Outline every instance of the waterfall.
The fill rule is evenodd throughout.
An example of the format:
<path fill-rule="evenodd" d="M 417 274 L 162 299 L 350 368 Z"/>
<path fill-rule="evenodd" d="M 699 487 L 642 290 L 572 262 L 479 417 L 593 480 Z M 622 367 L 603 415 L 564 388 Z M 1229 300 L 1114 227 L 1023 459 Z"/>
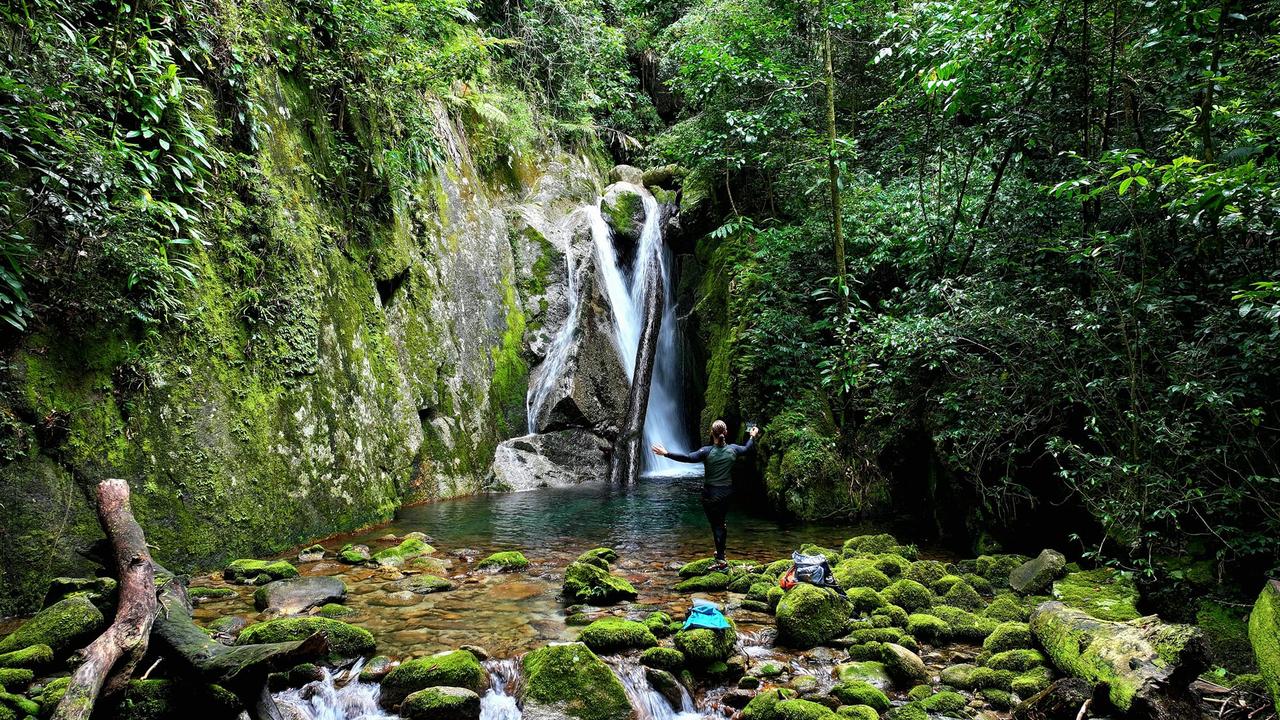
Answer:
<path fill-rule="evenodd" d="M 539 369 L 537 379 L 531 382 L 527 400 L 527 424 L 529 433 L 537 433 L 538 417 L 547 399 L 567 365 L 574 338 L 578 330 L 577 319 L 579 303 L 579 290 L 577 286 L 574 248 L 571 240 L 567 245 L 564 257 L 567 270 L 567 311 L 564 323 L 554 339 Z"/>
<path fill-rule="evenodd" d="M 481 713 L 480 720 L 521 720 L 522 714 L 517 705 L 515 696 L 520 675 L 519 661 L 511 659 L 485 661 L 484 665 L 490 677 L 490 688 L 481 699 Z"/>
<path fill-rule="evenodd" d="M 684 687 L 680 685 L 681 705 L 679 710 L 674 709 L 666 697 L 653 688 L 647 677 L 644 666 L 640 665 L 634 658 L 620 657 L 603 658 L 611 667 L 623 686 L 629 701 L 636 712 L 636 720 L 700 720 L 703 716 L 696 708 L 690 695 Z"/>
<path fill-rule="evenodd" d="M 626 274 L 620 266 L 611 230 L 605 221 L 597 204 L 588 208 L 594 245 L 604 278 L 605 291 L 612 308 L 615 344 L 628 377 L 634 377 L 644 309 L 644 288 L 651 256 L 657 254 L 664 287 L 664 300 L 657 352 L 646 415 L 644 432 L 646 444 L 658 443 L 675 450 L 685 450 L 687 441 L 682 428 L 681 390 L 682 385 L 677 328 L 673 300 L 675 294 L 671 254 L 662 239 L 660 208 L 655 198 L 642 188 L 636 187 L 643 200 L 645 218 L 631 273 Z M 646 452 L 646 470 L 651 474 L 684 474 L 690 467 Z"/>
<path fill-rule="evenodd" d="M 363 662 L 358 662 L 355 666 L 335 676 L 328 668 L 321 668 L 324 677 L 299 688 L 288 690 L 274 696 L 277 705 L 291 710 L 286 716 L 303 720 L 397 720 L 397 716 L 385 713 L 378 704 L 380 685 L 362 682 L 358 678 Z"/>

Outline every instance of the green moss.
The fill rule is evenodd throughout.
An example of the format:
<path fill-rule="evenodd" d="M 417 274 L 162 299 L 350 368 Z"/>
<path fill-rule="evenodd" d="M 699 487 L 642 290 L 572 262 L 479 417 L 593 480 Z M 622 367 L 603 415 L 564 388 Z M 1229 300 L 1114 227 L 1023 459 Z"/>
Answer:
<path fill-rule="evenodd" d="M 918 560 L 913 562 L 904 574 L 904 577 L 927 587 L 938 581 L 950 573 L 946 564 L 935 560 Z"/>
<path fill-rule="evenodd" d="M 1208 644 L 1209 656 L 1212 662 L 1236 674 L 1257 672 L 1258 666 L 1250 644 L 1248 632 L 1249 610 L 1208 599 L 1202 599 L 1197 604 L 1195 623 L 1204 633 Z"/>
<path fill-rule="evenodd" d="M 949 625 L 952 640 L 972 642 L 980 642 L 986 639 L 995 629 L 999 623 L 995 620 L 991 619 L 948 605 L 937 605 L 930 609 L 929 613 L 939 618 Z"/>
<path fill-rule="evenodd" d="M 1275 705 L 1280 711 L 1280 582 L 1271 579 L 1264 586 L 1251 612 L 1248 627 L 1249 636 L 1258 664 L 1260 673 L 1264 679 L 1271 693 Z"/>
<path fill-rule="evenodd" d="M 326 618 L 337 619 L 359 614 L 359 610 L 337 603 L 327 603 L 322 606 L 316 611 L 316 615 Z"/>
<path fill-rule="evenodd" d="M 984 617 L 999 621 L 1011 621 L 1026 622 L 1030 615 L 1030 609 L 1017 598 L 1011 595 L 1003 595 L 994 599 L 982 613 Z"/>
<path fill-rule="evenodd" d="M 829 693 L 838 699 L 844 705 L 862 705 L 869 706 L 881 712 L 887 711 L 890 706 L 889 699 L 880 689 L 866 682 L 851 681 L 838 683 Z"/>
<path fill-rule="evenodd" d="M 782 720 L 824 720 L 835 717 L 835 713 L 829 708 L 823 705 L 809 700 L 799 699 L 790 699 L 778 703 L 776 707 L 777 719 Z"/>
<path fill-rule="evenodd" d="M 34 679 L 35 675 L 31 669 L 23 668 L 0 668 L 0 689 L 7 688 L 14 688 L 27 685 Z"/>
<path fill-rule="evenodd" d="M 890 584 L 890 580 L 888 576 L 877 568 L 873 561 L 865 559 L 847 559 L 839 562 L 833 569 L 833 576 L 840 585 L 847 590 L 853 588 L 870 588 L 877 591 L 882 590 Z"/>
<path fill-rule="evenodd" d="M 1002 711 L 1011 709 L 1014 705 L 1014 700 L 1009 692 L 993 688 L 989 688 L 978 691 L 978 696 L 990 704 L 994 709 Z"/>
<path fill-rule="evenodd" d="M 958 693 L 950 691 L 942 691 L 920 701 L 920 706 L 929 713 L 952 715 L 962 712 L 967 707 L 967 700 Z"/>
<path fill-rule="evenodd" d="M 716 662 L 722 662 L 733 654 L 737 639 L 736 631 L 732 628 L 724 630 L 715 630 L 704 628 L 692 628 L 677 632 L 674 637 L 674 646 L 682 652 L 689 664 L 704 668 Z"/>
<path fill-rule="evenodd" d="M 935 594 L 940 596 L 944 595 L 957 583 L 963 580 L 959 575 L 948 574 L 930 584 L 929 587 Z"/>
<path fill-rule="evenodd" d="M 780 720 L 778 705 L 796 697 L 796 691 L 785 688 L 775 688 L 758 693 L 743 709 L 741 713 L 741 720 Z"/>
<path fill-rule="evenodd" d="M 928 713 L 917 703 L 909 703 L 893 709 L 884 716 L 885 720 L 929 720 Z"/>
<path fill-rule="evenodd" d="M 520 551 L 504 551 L 494 553 L 479 563 L 477 567 L 484 569 L 493 569 L 503 572 L 510 572 L 523 570 L 529 566 L 529 562 Z"/>
<path fill-rule="evenodd" d="M 1070 573 L 1053 583 L 1052 590 L 1054 596 L 1068 606 L 1082 610 L 1099 619 L 1115 621 L 1126 621 L 1141 617 L 1136 606 L 1138 599 L 1138 591 L 1132 575 L 1109 568 L 1100 568 L 1096 570 Z"/>
<path fill-rule="evenodd" d="M 1031 559 L 1025 556 L 1013 554 L 1001 554 L 999 555 L 982 555 L 977 558 L 975 563 L 976 573 L 986 579 L 998 588 L 1008 588 L 1009 573 Z"/>
<path fill-rule="evenodd" d="M 387 548 L 373 554 L 371 560 L 379 565 L 397 567 L 402 565 L 409 560 L 434 553 L 435 549 L 425 542 L 417 538 L 407 538 L 394 547 Z"/>
<path fill-rule="evenodd" d="M 526 706 L 531 703 L 554 707 L 559 712 L 579 720 L 631 720 L 633 712 L 622 685 L 610 668 L 587 647 L 579 642 L 563 645 L 548 646 L 527 653 L 522 662 L 525 674 L 525 681 L 522 696 Z"/>
<path fill-rule="evenodd" d="M 235 597 L 239 594 L 232 588 L 220 588 L 200 586 L 188 588 L 188 595 L 190 599 L 197 602 L 212 599 L 222 599 Z"/>
<path fill-rule="evenodd" d="M 651 647 L 642 652 L 639 659 L 644 666 L 675 672 L 679 671 L 685 665 L 685 658 L 683 653 L 675 649 L 663 647 Z"/>
<path fill-rule="evenodd" d="M 987 658 L 983 664 L 988 667 L 998 670 L 1008 670 L 1018 672 L 1025 672 L 1033 668 L 1046 665 L 1047 661 L 1043 654 L 1033 649 L 1015 649 L 996 653 Z"/>
<path fill-rule="evenodd" d="M 992 653 L 998 653 L 1009 650 L 1033 647 L 1033 641 L 1029 625 L 1021 622 L 1007 622 L 999 624 L 986 639 L 983 644 L 984 649 Z"/>
<path fill-rule="evenodd" d="M 53 650 L 48 645 L 36 644 L 25 648 L 0 655 L 0 668 L 23 668 L 36 670 L 44 668 L 53 664 L 55 657 Z"/>
<path fill-rule="evenodd" d="M 918 613 L 908 616 L 907 632 L 914 637 L 927 643 L 938 645 L 945 643 L 951 636 L 951 628 L 946 622 L 933 615 Z"/>
<path fill-rule="evenodd" d="M 856 587 L 848 590 L 847 596 L 854 613 L 865 615 L 884 607 L 886 602 L 882 595 L 874 589 L 867 587 Z"/>
<path fill-rule="evenodd" d="M 787 592 L 777 605 L 776 612 L 779 643 L 790 647 L 807 648 L 816 646 L 841 636 L 846 628 L 852 609 L 850 602 L 833 591 L 802 583 Z"/>
<path fill-rule="evenodd" d="M 372 655 L 376 646 L 373 635 L 362 628 L 337 620 L 315 616 L 281 618 L 251 625 L 245 628 L 237 638 L 237 645 L 295 641 L 303 640 L 318 632 L 324 632 L 328 638 L 331 649 L 331 657 L 336 659 Z"/>
<path fill-rule="evenodd" d="M 851 537 L 843 543 L 842 550 L 846 553 L 856 555 L 872 555 L 886 553 L 894 553 L 900 545 L 896 538 L 889 534 L 870 534 Z"/>
<path fill-rule="evenodd" d="M 390 671 L 382 681 L 380 702 L 386 707 L 394 708 L 412 694 L 426 688 L 444 686 L 465 688 L 477 693 L 485 692 L 488 686 L 488 678 L 479 661 L 469 652 L 458 650 L 406 661 Z"/>
<path fill-rule="evenodd" d="M 562 593 L 567 602 L 579 602 L 595 605 L 606 605 L 622 600 L 634 599 L 638 594 L 634 587 L 626 579 L 615 576 L 595 565 L 578 562 L 570 564 L 565 571 Z"/>
<path fill-rule="evenodd" d="M 1053 673 L 1048 667 L 1038 666 L 1027 670 L 1013 679 L 1008 688 L 1000 688 L 1010 690 L 1022 698 L 1029 698 L 1048 688 L 1053 679 Z"/>
<path fill-rule="evenodd" d="M 655 611 L 646 616 L 643 622 L 644 626 L 656 637 L 664 637 L 673 633 L 674 631 L 672 627 L 674 622 L 670 615 L 664 612 L 659 611 Z"/>
<path fill-rule="evenodd" d="M 901 607 L 895 604 L 887 603 L 873 612 L 872 619 L 883 617 L 888 621 L 887 625 L 897 627 L 905 627 L 908 621 L 909 613 Z"/>
<path fill-rule="evenodd" d="M 903 633 L 901 629 L 893 627 L 885 628 L 862 628 L 851 631 L 843 638 L 854 644 L 898 642 Z"/>
<path fill-rule="evenodd" d="M 929 609 L 933 604 L 934 598 L 932 592 L 921 582 L 907 578 L 903 578 L 896 581 L 883 590 L 882 594 L 887 601 L 904 609 L 910 613 Z"/>
<path fill-rule="evenodd" d="M 711 592 L 724 590 L 729 586 L 730 580 L 728 574 L 717 572 L 689 578 L 678 583 L 673 588 L 678 592 Z"/>
<path fill-rule="evenodd" d="M 80 647 L 105 624 L 105 617 L 87 598 L 73 595 L 42 610 L 12 633 L 0 640 L 0 653 L 7 653 L 36 645 L 48 646 L 55 655 L 61 655 Z"/>
<path fill-rule="evenodd" d="M 272 580 L 284 579 L 298 577 L 299 573 L 293 565 L 285 561 L 268 561 L 253 559 L 238 559 L 228 564 L 223 571 L 224 578 L 230 581 L 251 582 L 261 575 L 266 575 Z"/>
<path fill-rule="evenodd" d="M 901 577 L 908 571 L 912 562 L 902 555 L 895 553 L 878 555 L 874 559 L 875 567 L 885 574 L 888 578 L 895 579 Z"/>
<path fill-rule="evenodd" d="M 468 689 L 456 687 L 429 687 L 414 693 L 405 698 L 400 707 L 399 714 L 407 720 L 455 720 L 459 718 L 476 717 L 480 714 L 480 698 L 478 694 Z"/>
<path fill-rule="evenodd" d="M 638 649 L 649 648 L 657 645 L 657 638 L 644 624 L 619 618 L 602 618 L 592 623 L 581 631 L 579 639 L 595 652 L 607 654 L 629 649 Z"/>
<path fill-rule="evenodd" d="M 497 430 L 500 435 L 507 436 L 518 434 L 524 429 L 524 405 L 528 390 L 529 366 L 524 357 L 524 336 L 526 328 L 526 318 L 520 307 L 515 287 L 510 277 L 504 277 L 502 284 L 503 305 L 506 311 L 506 327 L 499 345 L 491 350 L 493 366 L 489 395 L 497 418 Z"/>
<path fill-rule="evenodd" d="M 0 688 L 0 709 L 7 709 L 11 708 L 14 712 L 18 713 L 17 717 L 26 716 L 35 716 L 40 710 L 39 704 L 21 695 L 5 692 Z"/>
<path fill-rule="evenodd" d="M 684 564 L 678 571 L 679 576 L 684 579 L 692 578 L 706 575 L 713 572 L 713 569 L 719 561 L 714 558 L 709 557 L 700 559 Z M 733 560 L 728 563 L 731 569 L 736 568 L 743 568 L 751 565 L 751 563 L 739 560 Z M 724 572 L 727 576 L 727 572 L 721 571 L 714 572 Z"/>
<path fill-rule="evenodd" d="M 950 587 L 940 601 L 944 604 L 971 611 L 979 611 L 985 608 L 986 604 L 978 592 L 962 579 Z"/>
<path fill-rule="evenodd" d="M 836 713 L 841 717 L 851 720 L 879 720 L 881 714 L 873 708 L 865 705 L 846 705 L 838 708 Z"/>
<path fill-rule="evenodd" d="M 618 560 L 618 555 L 612 548 L 600 547 L 583 552 L 577 559 L 578 562 L 584 562 L 597 565 L 607 570 L 609 565 Z"/>

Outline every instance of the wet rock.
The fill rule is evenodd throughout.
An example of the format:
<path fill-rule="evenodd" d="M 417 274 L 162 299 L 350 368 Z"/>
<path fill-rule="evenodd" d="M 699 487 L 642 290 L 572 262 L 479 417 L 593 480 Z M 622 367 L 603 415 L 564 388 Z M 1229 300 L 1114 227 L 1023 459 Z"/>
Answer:
<path fill-rule="evenodd" d="M 376 683 L 381 682 L 390 671 L 396 667 L 396 663 L 390 658 L 384 655 L 380 655 L 372 658 L 364 665 L 359 677 L 360 681 Z"/>
<path fill-rule="evenodd" d="M 642 649 L 654 647 L 658 644 L 657 639 L 649 629 L 641 623 L 619 618 L 603 618 L 593 622 L 582 630 L 579 639 L 596 653 L 609 654 L 629 649 Z"/>
<path fill-rule="evenodd" d="M 601 213 L 613 232 L 615 247 L 623 254 L 629 253 L 638 243 L 646 217 L 646 211 L 643 199 L 645 193 L 640 186 L 626 182 L 617 182 L 606 188 L 600 202 Z"/>
<path fill-rule="evenodd" d="M 296 641 L 304 640 L 317 632 L 324 632 L 328 637 L 332 660 L 357 657 L 372 654 L 376 645 L 374 638 L 367 630 L 333 619 L 310 616 L 311 617 L 282 618 L 250 625 L 239 634 L 236 644 L 240 645 Z"/>
<path fill-rule="evenodd" d="M 1099 620 L 1082 611 L 1067 607 L 1062 602 L 1046 602 L 1032 613 L 1030 625 L 1032 633 L 1056 667 L 1071 675 L 1091 682 L 1108 684 L 1110 703 L 1138 717 L 1191 717 L 1183 707 L 1188 686 L 1207 666 L 1206 647 L 1202 633 L 1193 626 L 1166 624 L 1153 616 L 1122 623 Z"/>
<path fill-rule="evenodd" d="M 315 544 L 300 551 L 298 557 L 298 561 L 303 563 L 321 561 L 324 557 L 326 552 L 324 547 L 318 544 Z"/>
<path fill-rule="evenodd" d="M 646 677 L 650 684 L 658 693 L 662 695 L 673 708 L 680 708 L 682 704 L 682 693 L 683 689 L 676 678 L 672 673 L 665 670 L 649 667 L 645 667 Z"/>
<path fill-rule="evenodd" d="M 495 457 L 490 470 L 488 485 L 496 489 L 517 492 L 546 487 L 562 487 L 591 482 L 603 482 L 608 474 L 607 454 L 611 449 L 611 443 L 588 429 L 567 429 L 517 437 L 500 443 L 495 451 Z"/>
<path fill-rule="evenodd" d="M 642 170 L 636 167 L 623 164 L 612 167 L 608 174 L 608 178 L 611 183 L 624 182 L 639 185 L 643 183 L 643 178 L 644 174 Z"/>
<path fill-rule="evenodd" d="M 737 635 L 735 629 L 715 630 L 704 628 L 693 628 L 676 632 L 673 641 L 676 649 L 683 653 L 688 663 L 704 669 L 717 662 L 723 662 L 732 656 L 736 647 Z"/>
<path fill-rule="evenodd" d="M 55 657 L 51 647 L 41 644 L 35 644 L 25 648 L 0 655 L 0 669 L 17 669 L 40 670 L 50 666 L 54 663 Z"/>
<path fill-rule="evenodd" d="M 633 715 L 625 690 L 613 671 L 581 642 L 543 647 L 527 653 L 522 662 L 525 673 L 525 681 L 521 694 L 527 717 L 567 716 L 579 720 L 630 720 Z"/>
<path fill-rule="evenodd" d="M 497 572 L 515 572 L 523 570 L 529 566 L 529 562 L 520 551 L 503 551 L 494 553 L 478 564 L 478 569 L 487 569 Z"/>
<path fill-rule="evenodd" d="M 270 581 L 298 577 L 298 570 L 290 563 L 283 561 L 268 561 L 252 559 L 240 559 L 232 562 L 224 568 L 223 575 L 226 580 L 243 584 L 265 584 Z M 260 581 L 265 575 L 266 581 Z"/>
<path fill-rule="evenodd" d="M 400 715 L 406 720 L 478 720 L 481 712 L 480 697 L 477 693 L 469 689 L 457 687 L 442 686 L 427 688 L 414 693 L 405 698 L 400 708 Z"/>
<path fill-rule="evenodd" d="M 237 597 L 238 593 L 233 588 L 220 588 L 199 586 L 188 588 L 188 596 L 193 603 L 197 603 L 208 600 L 223 599 Z"/>
<path fill-rule="evenodd" d="M 392 591 L 407 591 L 417 595 L 424 595 L 447 591 L 453 588 L 453 583 L 447 579 L 432 575 L 424 574 L 407 577 L 389 584 L 385 587 Z"/>
<path fill-rule="evenodd" d="M 327 618 L 339 619 L 360 614 L 359 610 L 337 603 L 327 603 L 311 611 L 316 615 Z"/>
<path fill-rule="evenodd" d="M 833 591 L 802 583 L 787 592 L 779 602 L 776 609 L 778 641 L 785 646 L 804 649 L 816 646 L 841 636 L 845 630 L 852 608 L 847 600 Z"/>
<path fill-rule="evenodd" d="M 565 600 L 572 602 L 580 602 L 592 605 L 605 605 L 624 600 L 634 600 L 638 594 L 634 587 L 625 579 L 611 574 L 595 565 L 575 561 L 566 568 L 562 590 Z"/>
<path fill-rule="evenodd" d="M 1030 627 L 1027 623 L 1011 622 L 999 624 L 983 643 L 983 649 L 991 653 L 999 653 L 1009 650 L 1032 647 L 1033 641 Z"/>
<path fill-rule="evenodd" d="M 1091 684 L 1079 678 L 1065 678 L 1054 682 L 1051 686 L 1040 693 L 1019 703 L 1013 710 L 1012 715 L 1013 720 L 1077 720 L 1081 707 L 1093 697 L 1093 688 Z"/>
<path fill-rule="evenodd" d="M 1260 673 L 1263 678 L 1277 708 L 1280 709 L 1280 581 L 1270 580 L 1265 585 L 1257 600 L 1249 618 L 1248 629 L 1249 638 L 1258 662 Z"/>
<path fill-rule="evenodd" d="M 233 643 L 235 639 L 243 629 L 249 626 L 250 622 L 245 618 L 241 616 L 234 615 L 219 618 L 210 623 L 207 628 L 219 641 L 230 641 Z"/>
<path fill-rule="evenodd" d="M 114 578 L 106 577 L 75 578 L 65 577 L 59 577 L 51 580 L 42 607 L 48 607 L 69 596 L 74 595 L 84 596 L 96 605 L 101 606 L 114 605 L 118 584 Z"/>
<path fill-rule="evenodd" d="M 484 692 L 488 686 L 488 678 L 478 659 L 469 652 L 459 650 L 440 653 L 429 657 L 413 659 L 402 663 L 393 669 L 383 678 L 379 702 L 385 708 L 394 709 L 412 694 L 429 687 L 461 687 L 476 693 Z"/>
<path fill-rule="evenodd" d="M 836 673 L 840 682 L 864 682 L 882 690 L 891 686 L 892 682 L 884 664 L 877 661 L 856 661 L 841 664 L 836 667 Z"/>
<path fill-rule="evenodd" d="M 850 705 L 865 705 L 873 708 L 880 712 L 886 712 L 890 706 L 889 700 L 883 691 L 868 683 L 854 680 L 852 681 L 843 681 L 832 688 L 830 694 L 839 700 L 841 704 Z"/>
<path fill-rule="evenodd" d="M 399 545 L 376 552 L 371 556 L 371 562 L 383 567 L 399 568 L 411 559 L 434 553 L 435 549 L 419 538 L 406 538 Z"/>
<path fill-rule="evenodd" d="M 491 655 L 487 649 L 477 645 L 461 645 L 459 649 L 470 653 L 476 657 L 481 662 L 488 660 Z"/>
<path fill-rule="evenodd" d="M 340 579 L 333 577 L 298 577 L 285 580 L 277 580 L 260 587 L 254 594 L 254 604 L 256 609 L 282 615 L 297 615 L 317 606 L 327 603 L 340 603 L 345 599 L 347 592 L 346 586 Z"/>
<path fill-rule="evenodd" d="M 640 654 L 639 661 L 645 666 L 674 672 L 678 672 L 685 664 L 685 658 L 682 652 L 671 648 L 661 647 L 651 647 Z"/>
<path fill-rule="evenodd" d="M 719 572 L 716 572 L 689 578 L 676 584 L 673 588 L 678 592 L 713 592 L 726 589 L 729 584 L 729 575 Z"/>
<path fill-rule="evenodd" d="M 1066 564 L 1066 558 L 1060 553 L 1051 549 L 1044 549 L 1038 557 L 1024 563 L 1010 572 L 1008 580 L 1009 586 L 1017 592 L 1026 595 L 1040 594 L 1049 590 L 1053 582 L 1063 574 Z"/>
<path fill-rule="evenodd" d="M 367 545 L 359 544 L 346 544 L 338 554 L 338 559 L 345 564 L 361 564 L 371 559 L 371 552 Z"/>
<path fill-rule="evenodd" d="M 56 656 L 61 656 L 86 644 L 106 623 L 102 613 L 87 597 L 74 595 L 57 602 L 42 610 L 9 635 L 0 640 L 0 655 L 35 645 L 48 646 Z"/>
<path fill-rule="evenodd" d="M 778 663 L 772 662 L 765 662 L 758 667 L 756 672 L 759 676 L 767 678 L 774 678 L 782 675 L 785 671 L 783 666 Z"/>
<path fill-rule="evenodd" d="M 888 643 L 882 647 L 882 660 L 888 674 L 898 682 L 905 686 L 911 686 L 928 683 L 930 679 L 929 672 L 923 661 L 917 654 L 898 644 Z"/>
<path fill-rule="evenodd" d="M 754 691 L 739 688 L 741 689 L 731 690 L 723 694 L 720 700 L 723 704 L 736 710 L 740 710 L 746 707 L 755 695 Z"/>

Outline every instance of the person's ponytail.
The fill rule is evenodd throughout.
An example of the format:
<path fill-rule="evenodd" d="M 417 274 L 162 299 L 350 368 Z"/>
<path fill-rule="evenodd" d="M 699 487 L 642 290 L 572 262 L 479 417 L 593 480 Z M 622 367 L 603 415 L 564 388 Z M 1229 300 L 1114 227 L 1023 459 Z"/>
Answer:
<path fill-rule="evenodd" d="M 717 446 L 722 446 L 725 444 L 728 431 L 726 423 L 722 420 L 715 420 L 711 426 L 710 433 L 713 444 Z"/>

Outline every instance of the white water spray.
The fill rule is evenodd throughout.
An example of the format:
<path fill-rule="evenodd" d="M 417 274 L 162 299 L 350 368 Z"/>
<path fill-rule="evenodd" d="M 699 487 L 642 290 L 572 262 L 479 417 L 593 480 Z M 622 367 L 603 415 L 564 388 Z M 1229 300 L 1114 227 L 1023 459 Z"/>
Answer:
<path fill-rule="evenodd" d="M 378 704 L 380 685 L 362 682 L 358 678 L 363 663 L 358 663 L 351 668 L 335 675 L 327 668 L 321 668 L 324 677 L 303 686 L 277 694 L 274 698 L 278 706 L 290 708 L 288 716 L 305 720 L 397 720 L 397 716 L 385 713 Z"/>
<path fill-rule="evenodd" d="M 518 660 L 508 659 L 485 661 L 484 665 L 490 678 L 490 688 L 481 699 L 481 711 L 480 720 L 521 720 L 522 714 L 515 697 L 520 677 L 520 668 Z"/>
<path fill-rule="evenodd" d="M 680 688 L 680 709 L 674 708 L 664 695 L 653 688 L 646 675 L 645 668 L 632 658 L 616 657 L 604 658 L 621 682 L 638 720 L 701 720 L 703 714 L 698 711 L 691 697 L 681 684 Z"/>
<path fill-rule="evenodd" d="M 567 365 L 574 339 L 578 331 L 578 324 L 577 320 L 580 294 L 576 278 L 577 270 L 573 245 L 571 241 L 566 248 L 565 257 L 567 272 L 567 309 L 564 324 L 554 339 L 543 361 L 537 370 L 538 376 L 530 385 L 527 401 L 527 423 L 529 434 L 538 432 L 538 419 L 549 396 Z"/>

